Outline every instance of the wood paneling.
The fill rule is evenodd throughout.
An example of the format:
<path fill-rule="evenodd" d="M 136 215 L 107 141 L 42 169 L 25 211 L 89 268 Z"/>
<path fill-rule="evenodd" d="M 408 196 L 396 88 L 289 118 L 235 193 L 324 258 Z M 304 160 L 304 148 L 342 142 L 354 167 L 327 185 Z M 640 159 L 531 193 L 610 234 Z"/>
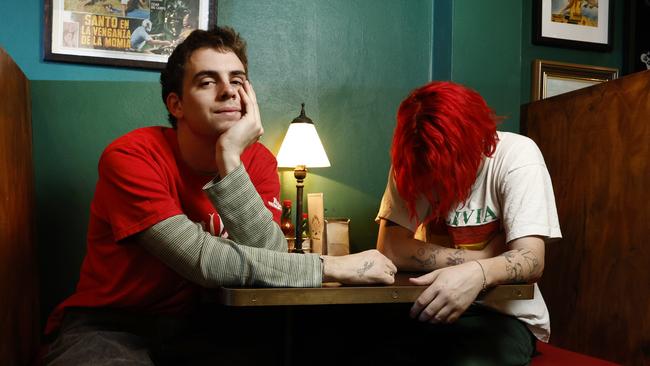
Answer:
<path fill-rule="evenodd" d="M 549 308 L 552 326 L 551 343 L 561 347 L 629 365 L 650 365 L 650 70 L 577 91 L 529 104 L 522 111 L 522 128 L 539 146 L 544 156 L 553 181 L 563 239 L 547 245 L 546 269 L 540 285 Z"/>
<path fill-rule="evenodd" d="M 21 70 L 4 51 L 0 48 L 0 362 L 4 365 L 26 365 L 30 364 L 38 346 L 38 305 L 35 243 L 33 236 L 33 187 L 32 142 L 30 95 L 28 82 Z"/>

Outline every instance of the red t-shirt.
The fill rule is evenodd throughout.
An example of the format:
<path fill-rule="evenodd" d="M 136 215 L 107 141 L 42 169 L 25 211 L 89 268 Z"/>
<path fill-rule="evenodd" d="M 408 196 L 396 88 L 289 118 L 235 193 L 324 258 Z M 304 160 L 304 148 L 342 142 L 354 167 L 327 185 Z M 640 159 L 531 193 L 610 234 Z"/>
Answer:
<path fill-rule="evenodd" d="M 65 307 L 95 307 L 118 308 L 151 314 L 178 314 L 190 310 L 198 301 L 200 287 L 182 277 L 143 248 L 131 241 L 130 237 L 171 216 L 184 214 L 194 222 L 201 223 L 205 230 L 216 236 L 226 236 L 219 215 L 201 188 L 214 177 L 195 173 L 181 159 L 178 147 L 176 130 L 164 127 L 148 127 L 135 130 L 117 139 L 104 150 L 99 163 L 99 177 L 92 202 L 87 238 L 87 252 L 82 264 L 79 281 L 75 293 L 57 307 L 48 320 L 46 331 L 47 335 L 59 327 Z M 253 184 L 278 224 L 281 216 L 277 162 L 271 152 L 261 144 L 255 143 L 245 150 L 240 158 Z"/>

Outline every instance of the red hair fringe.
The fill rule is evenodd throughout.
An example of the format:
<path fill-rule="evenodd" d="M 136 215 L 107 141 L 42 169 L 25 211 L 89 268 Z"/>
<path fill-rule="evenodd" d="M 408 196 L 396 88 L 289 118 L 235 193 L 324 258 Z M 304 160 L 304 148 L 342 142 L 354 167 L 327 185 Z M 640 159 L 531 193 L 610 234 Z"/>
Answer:
<path fill-rule="evenodd" d="M 427 223 L 433 220 L 445 219 L 450 209 L 466 200 L 475 181 L 483 156 L 490 156 L 494 153 L 498 139 L 496 133 L 497 118 L 494 112 L 477 92 L 458 84 L 450 82 L 432 82 L 414 90 L 400 105 L 397 114 L 397 124 L 392 142 L 391 155 L 394 177 L 399 194 L 406 202 L 411 218 L 415 218 L 418 223 Z M 418 217 L 416 210 L 416 202 L 422 195 L 432 207 L 430 215 L 425 218 Z"/>

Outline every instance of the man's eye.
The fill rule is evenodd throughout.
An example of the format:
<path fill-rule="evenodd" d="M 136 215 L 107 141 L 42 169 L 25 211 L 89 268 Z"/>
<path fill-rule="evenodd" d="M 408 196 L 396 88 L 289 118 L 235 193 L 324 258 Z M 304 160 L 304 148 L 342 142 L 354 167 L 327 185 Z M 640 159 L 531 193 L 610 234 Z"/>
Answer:
<path fill-rule="evenodd" d="M 211 85 L 211 84 L 215 84 L 217 83 L 213 80 L 204 80 L 199 83 L 200 88 L 201 87 L 207 87 Z"/>
<path fill-rule="evenodd" d="M 243 85 L 243 81 L 239 79 L 235 79 L 231 81 L 232 84 L 240 86 Z"/>

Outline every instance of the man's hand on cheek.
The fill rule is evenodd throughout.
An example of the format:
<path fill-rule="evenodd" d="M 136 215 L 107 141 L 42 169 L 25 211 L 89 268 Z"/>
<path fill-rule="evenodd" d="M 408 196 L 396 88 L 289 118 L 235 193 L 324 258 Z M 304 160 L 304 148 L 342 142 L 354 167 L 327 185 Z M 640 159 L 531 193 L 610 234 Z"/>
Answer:
<path fill-rule="evenodd" d="M 240 156 L 247 147 L 259 139 L 264 132 L 261 120 L 258 106 L 256 96 L 251 84 L 246 80 L 243 85 L 238 91 L 242 105 L 242 115 L 240 120 L 236 122 L 224 133 L 218 138 L 215 148 L 217 166 L 221 177 L 226 175 L 240 165 Z"/>

